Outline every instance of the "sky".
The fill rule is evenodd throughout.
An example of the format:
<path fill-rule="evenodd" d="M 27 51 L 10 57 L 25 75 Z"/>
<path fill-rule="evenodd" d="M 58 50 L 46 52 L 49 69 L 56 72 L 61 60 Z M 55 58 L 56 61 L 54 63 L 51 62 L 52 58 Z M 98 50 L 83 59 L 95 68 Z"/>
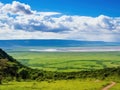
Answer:
<path fill-rule="evenodd" d="M 24 3 L 30 5 L 33 10 L 42 11 L 47 11 L 51 12 L 49 11 L 59 12 L 70 15 L 78 15 L 91 16 L 95 16 L 93 17 L 97 16 L 101 15 L 101 14 L 110 16 L 115 17 L 119 17 L 120 13 L 119 11 L 120 7 L 119 2 L 120 4 L 120 0 L 36 0 L 38 1 L 32 0 L 16 0 L 22 3 Z M 8 3 L 12 3 L 13 0 L 2 0 L 0 1 L 7 4 Z"/>
<path fill-rule="evenodd" d="M 120 41 L 120 4 L 119 6 L 120 0 L 37 0 L 39 1 L 31 0 L 19 0 L 15 1 L 11 0 L 0 0 L 0 38 L 1 40 L 16 39 L 70 39 L 74 40 L 93 41 L 105 41 L 109 42 L 113 41 L 117 42 Z"/>

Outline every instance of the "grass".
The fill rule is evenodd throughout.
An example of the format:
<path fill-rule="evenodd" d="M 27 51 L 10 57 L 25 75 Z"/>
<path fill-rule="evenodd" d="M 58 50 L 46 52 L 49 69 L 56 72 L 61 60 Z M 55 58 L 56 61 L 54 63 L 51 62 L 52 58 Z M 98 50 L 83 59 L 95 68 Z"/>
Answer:
<path fill-rule="evenodd" d="M 44 52 L 25 52 L 9 51 L 8 53 L 15 58 L 20 62 L 23 64 L 32 68 L 36 68 L 45 70 L 50 71 L 70 72 L 74 71 L 78 71 L 96 69 L 101 69 L 109 67 L 116 67 L 120 66 L 120 52 L 48 52 L 50 53 Z M 14 82 L 4 83 L 4 84 L 0 86 L 0 90 L 100 90 L 104 87 L 110 83 L 109 78 L 107 82 L 107 80 L 102 81 L 98 80 L 94 80 L 90 79 L 86 80 L 75 79 L 73 80 L 65 80 L 47 81 L 43 81 L 39 82 L 35 81 L 25 82 Z M 118 83 L 109 90 L 120 90 L 120 83 L 118 82 L 116 82 Z M 116 80 L 118 81 L 120 80 Z"/>
<path fill-rule="evenodd" d="M 120 82 L 117 82 L 116 85 L 109 89 L 110 90 L 120 90 Z"/>
<path fill-rule="evenodd" d="M 99 90 L 101 89 L 109 83 L 107 81 L 91 80 L 83 80 L 85 81 L 77 79 L 75 80 L 64 80 L 50 81 L 46 81 L 38 82 L 34 81 L 30 82 L 10 82 L 5 84 L 4 82 L 4 84 L 0 86 L 0 90 Z"/>
<path fill-rule="evenodd" d="M 23 51 L 19 52 L 16 51 L 12 52 L 12 51 L 7 53 L 11 54 L 10 55 L 17 59 L 17 60 L 23 64 L 32 68 L 36 68 L 45 70 L 50 71 L 59 71 L 66 72 L 77 71 L 86 70 L 97 69 L 101 69 L 109 67 L 116 67 L 120 66 L 120 52 L 48 52 L 50 53 L 44 52 L 21 52 Z"/>

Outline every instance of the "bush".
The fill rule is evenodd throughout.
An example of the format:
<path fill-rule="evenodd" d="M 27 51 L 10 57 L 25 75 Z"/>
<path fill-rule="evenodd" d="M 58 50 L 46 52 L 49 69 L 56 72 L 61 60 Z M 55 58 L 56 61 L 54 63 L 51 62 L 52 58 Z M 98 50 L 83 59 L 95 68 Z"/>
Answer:
<path fill-rule="evenodd" d="M 18 71 L 18 75 L 23 79 L 27 79 L 31 76 L 29 76 L 29 71 L 27 69 L 23 68 L 22 68 Z"/>

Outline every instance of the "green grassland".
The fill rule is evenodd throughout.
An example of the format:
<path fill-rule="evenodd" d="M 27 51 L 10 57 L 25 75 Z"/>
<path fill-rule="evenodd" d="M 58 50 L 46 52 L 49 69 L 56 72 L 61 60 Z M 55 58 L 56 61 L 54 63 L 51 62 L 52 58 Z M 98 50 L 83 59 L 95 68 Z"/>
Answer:
<path fill-rule="evenodd" d="M 64 80 L 50 81 L 46 81 L 38 82 L 34 81 L 30 82 L 14 82 L 4 83 L 4 84 L 0 86 L 0 90 L 100 90 L 104 87 L 110 83 L 107 81 L 91 80 L 83 80 L 85 81 L 77 79 L 75 80 Z"/>
<path fill-rule="evenodd" d="M 15 58 L 20 62 L 25 65 L 30 67 L 35 68 L 41 69 L 49 71 L 58 71 L 67 72 L 87 70 L 100 69 L 112 67 L 116 67 L 120 66 L 120 52 L 22 52 L 12 51 L 7 53 L 9 53 L 9 54 Z"/>
<path fill-rule="evenodd" d="M 120 90 L 120 83 L 118 83 L 113 87 L 108 90 Z"/>
<path fill-rule="evenodd" d="M 33 72 L 29 69 L 32 73 L 33 74 L 32 77 L 36 77 L 36 79 L 25 79 L 25 80 L 21 78 L 20 80 L 18 79 L 19 82 L 17 82 L 15 78 L 11 81 L 12 80 L 8 81 L 10 77 L 8 77 L 8 80 L 4 79 L 3 79 L 2 83 L 3 82 L 1 86 L 0 84 L 0 90 L 102 90 L 102 88 L 110 84 L 112 80 L 113 81 L 116 82 L 116 85 L 110 88 L 110 90 L 120 90 L 120 82 L 119 73 L 120 59 L 120 52 L 48 52 L 25 52 L 19 51 L 21 52 L 15 51 L 10 51 L 7 53 L 13 57 L 23 64 L 32 68 L 37 68 L 37 69 L 32 69 L 35 71 Z M 58 71 L 58 73 L 54 72 L 46 72 L 49 71 Z M 43 71 L 36 70 L 39 69 L 43 69 Z M 89 72 L 86 72 L 90 70 L 94 70 Z M 112 68 L 114 67 L 118 67 L 119 68 Z M 101 70 L 96 70 L 96 69 L 100 69 Z M 79 71 L 83 71 L 84 72 L 79 72 Z M 43 76 L 43 77 L 41 76 L 42 74 Z M 68 76 L 68 78 L 65 77 Z M 72 77 L 75 76 L 75 78 Z M 105 69 L 102 68 L 107 68 Z"/>

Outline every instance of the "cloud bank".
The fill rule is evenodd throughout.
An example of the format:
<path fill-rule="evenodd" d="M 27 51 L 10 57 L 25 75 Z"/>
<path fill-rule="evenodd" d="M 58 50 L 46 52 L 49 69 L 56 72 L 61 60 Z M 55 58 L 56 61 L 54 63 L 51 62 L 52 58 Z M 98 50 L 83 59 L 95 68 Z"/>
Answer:
<path fill-rule="evenodd" d="M 98 17 L 80 16 L 76 15 L 73 16 L 69 15 L 65 15 L 61 13 L 57 12 L 41 12 L 33 10 L 31 8 L 29 5 L 15 1 L 11 2 L 13 3 L 3 4 L 5 3 L 0 3 L 0 37 L 1 41 L 3 39 L 67 39 L 78 40 L 97 41 L 120 41 L 120 17 L 111 17 L 103 15 L 99 15 Z"/>

